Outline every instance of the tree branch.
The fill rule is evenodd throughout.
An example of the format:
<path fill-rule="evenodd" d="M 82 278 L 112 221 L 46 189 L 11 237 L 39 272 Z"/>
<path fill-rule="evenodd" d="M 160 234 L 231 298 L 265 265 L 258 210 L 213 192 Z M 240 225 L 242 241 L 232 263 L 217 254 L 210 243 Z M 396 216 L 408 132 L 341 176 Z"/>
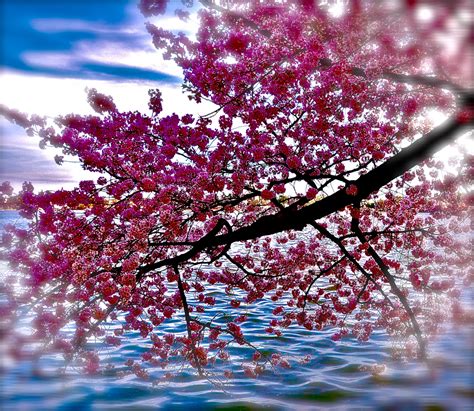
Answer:
<path fill-rule="evenodd" d="M 352 182 L 357 188 L 357 195 L 353 196 L 346 193 L 345 189 L 340 190 L 330 196 L 298 210 L 291 210 L 287 208 L 272 215 L 263 216 L 249 226 L 243 227 L 231 233 L 220 235 L 209 239 L 212 245 L 219 245 L 231 242 L 251 240 L 262 236 L 274 234 L 292 229 L 301 230 L 313 221 L 327 216 L 351 204 L 359 202 L 384 186 L 396 178 L 401 176 L 408 170 L 424 161 L 458 137 L 473 124 L 457 122 L 456 117 L 452 117 L 410 145 L 376 168 Z"/>
<path fill-rule="evenodd" d="M 351 227 L 361 243 L 369 245 L 367 251 L 379 267 L 388 281 L 391 287 L 391 291 L 396 295 L 409 317 L 413 328 L 413 333 L 418 343 L 418 349 L 419 356 L 422 360 L 426 360 L 426 343 L 422 335 L 422 332 L 416 317 L 409 304 L 408 300 L 396 283 L 387 266 L 382 259 L 364 236 L 359 227 L 358 219 L 353 218 L 352 220 Z"/>
<path fill-rule="evenodd" d="M 137 276 L 137 282 L 147 273 L 161 267 L 178 265 L 189 260 L 208 247 L 231 244 L 235 242 L 245 241 L 289 230 L 302 230 L 307 225 L 314 221 L 327 216 L 352 204 L 358 203 L 396 178 L 401 176 L 412 167 L 421 163 L 454 140 L 471 127 L 473 122 L 460 122 L 453 116 L 376 168 L 352 182 L 357 188 L 357 192 L 355 196 L 347 194 L 344 188 L 335 193 L 312 204 L 298 209 L 288 207 L 274 214 L 262 216 L 253 223 L 234 231 L 229 231 L 225 234 L 217 235 L 224 226 L 229 227 L 227 220 L 220 219 L 211 231 L 194 244 L 192 248 L 185 253 L 150 264 L 141 267 Z"/>

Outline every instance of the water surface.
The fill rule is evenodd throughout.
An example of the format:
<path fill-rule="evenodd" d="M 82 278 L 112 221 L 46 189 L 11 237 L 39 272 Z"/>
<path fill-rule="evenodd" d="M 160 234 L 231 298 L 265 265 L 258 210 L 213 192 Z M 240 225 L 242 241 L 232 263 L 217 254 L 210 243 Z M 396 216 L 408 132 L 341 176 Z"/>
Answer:
<path fill-rule="evenodd" d="M 95 376 L 86 376 L 69 367 L 64 375 L 57 372 L 62 363 L 58 357 L 45 358 L 39 368 L 28 360 L 13 364 L 2 361 L 0 410 L 143 410 L 172 409 L 269 410 L 437 410 L 474 410 L 473 385 L 474 349 L 473 327 L 467 325 L 456 329 L 450 328 L 432 347 L 431 365 L 413 362 L 403 363 L 392 360 L 389 354 L 391 342 L 384 333 L 376 332 L 368 343 L 362 343 L 351 338 L 336 342 L 332 341 L 333 330 L 313 331 L 289 328 L 281 338 L 269 337 L 264 330 L 275 304 L 269 300 L 261 300 L 252 305 L 249 311 L 249 319 L 244 328 L 251 341 L 262 343 L 268 352 L 280 353 L 292 359 L 292 367 L 269 370 L 257 379 L 247 378 L 239 367 L 234 367 L 234 378 L 219 386 L 195 376 L 191 370 L 185 370 L 176 377 L 154 386 L 132 374 L 119 379 L 115 371 Z M 115 364 L 120 371 L 126 358 L 136 359 L 148 348 L 149 340 L 141 338 L 138 333 L 130 333 L 122 346 L 115 348 L 90 344 L 98 349 L 104 362 Z M 215 289 L 216 304 L 212 313 L 225 312 L 225 294 Z M 231 351 L 234 363 L 238 364 L 249 355 L 245 347 L 236 347 Z M 0 228 L 7 222 L 19 221 L 15 211 L 0 211 Z M 160 325 L 163 333 L 183 329 L 183 322 L 175 320 Z M 309 353 L 311 360 L 304 365 L 297 361 Z M 219 374 L 229 366 L 219 364 L 215 370 Z M 158 370 L 151 375 L 157 378 L 163 377 L 163 371 Z"/>

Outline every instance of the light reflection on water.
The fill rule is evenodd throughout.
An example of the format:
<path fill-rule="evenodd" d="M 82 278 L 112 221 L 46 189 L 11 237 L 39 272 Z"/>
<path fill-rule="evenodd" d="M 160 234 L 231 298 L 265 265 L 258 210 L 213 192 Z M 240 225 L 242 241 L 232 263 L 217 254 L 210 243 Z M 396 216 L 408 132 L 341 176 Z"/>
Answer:
<path fill-rule="evenodd" d="M 154 386 L 131 375 L 118 379 L 114 371 L 106 375 L 94 376 L 79 375 L 73 368 L 61 375 L 56 371 L 61 364 L 60 358 L 50 357 L 42 361 L 40 373 L 32 363 L 25 361 L 14 365 L 2 363 L 0 410 L 130 410 L 179 409 L 218 409 L 333 410 L 361 409 L 398 410 L 474 410 L 473 394 L 474 338 L 472 325 L 449 330 L 432 348 L 432 364 L 430 368 L 424 364 L 394 362 L 389 355 L 390 343 L 383 333 L 377 331 L 369 342 L 362 343 L 350 338 L 336 343 L 331 340 L 332 330 L 314 332 L 293 328 L 288 329 L 281 338 L 269 337 L 263 330 L 271 315 L 275 303 L 268 301 L 256 301 L 249 309 L 249 320 L 243 328 L 251 341 L 261 341 L 266 349 L 297 359 L 309 354 L 313 357 L 307 365 L 294 361 L 290 369 L 279 368 L 266 372 L 257 379 L 249 379 L 241 372 L 236 372 L 234 378 L 223 387 L 218 387 L 205 380 L 200 380 L 189 371 L 185 371 L 170 381 Z M 99 347 L 103 360 L 116 365 L 119 371 L 127 357 L 135 359 L 148 348 L 149 341 L 141 338 L 139 333 L 130 333 L 122 346 L 117 348 Z M 163 332 L 177 331 L 184 324 L 177 319 L 160 325 Z M 238 364 L 248 354 L 243 347 L 235 347 L 232 352 L 234 362 Z M 213 308 L 213 313 L 224 312 L 227 308 L 216 289 L 217 304 Z M 383 372 L 373 374 L 364 367 L 384 363 L 386 367 Z M 0 224 L 15 218 L 15 212 L 0 212 Z M 227 366 L 217 364 L 216 372 L 222 371 Z M 163 371 L 156 370 L 157 377 Z"/>

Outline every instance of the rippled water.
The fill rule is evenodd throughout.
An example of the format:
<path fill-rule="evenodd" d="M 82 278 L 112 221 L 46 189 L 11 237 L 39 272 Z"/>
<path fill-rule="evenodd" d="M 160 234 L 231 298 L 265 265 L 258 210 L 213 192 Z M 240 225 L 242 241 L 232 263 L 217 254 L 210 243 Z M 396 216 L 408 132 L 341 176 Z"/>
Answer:
<path fill-rule="evenodd" d="M 335 342 L 331 340 L 332 330 L 317 332 L 291 328 L 280 338 L 270 337 L 263 331 L 262 324 L 267 324 L 274 306 L 271 301 L 258 301 L 249 310 L 249 318 L 244 327 L 251 340 L 261 342 L 269 352 L 276 352 L 295 359 L 290 369 L 279 368 L 267 371 L 257 379 L 249 379 L 242 372 L 238 373 L 221 388 L 184 370 L 178 377 L 155 386 L 132 375 L 120 379 L 113 373 L 93 377 L 81 375 L 71 369 L 61 376 L 55 369 L 61 364 L 59 359 L 52 357 L 44 360 L 40 369 L 30 362 L 2 365 L 0 410 L 105 410 L 206 409 L 236 410 L 259 409 L 292 410 L 346 410 L 350 409 L 407 410 L 474 410 L 473 394 L 474 340 L 473 328 L 468 326 L 448 331 L 432 348 L 432 363 L 429 368 L 426 364 L 394 362 L 389 355 L 390 342 L 384 333 L 375 333 L 370 342 L 362 343 L 352 339 Z M 104 361 L 115 364 L 119 370 L 125 360 L 147 350 L 148 340 L 143 340 L 138 333 L 130 333 L 125 343 L 118 348 L 98 347 Z M 163 332 L 176 331 L 184 324 L 177 319 L 161 325 Z M 226 306 L 216 288 L 214 313 L 225 312 Z M 235 363 L 246 356 L 245 348 L 237 347 L 231 352 Z M 16 213 L 2 211 L 0 215 L 0 224 L 16 219 Z M 376 364 L 385 364 L 385 371 L 375 374 L 365 369 Z M 301 365 L 297 360 L 307 354 L 311 355 L 311 362 Z M 157 370 L 158 377 L 163 373 Z"/>

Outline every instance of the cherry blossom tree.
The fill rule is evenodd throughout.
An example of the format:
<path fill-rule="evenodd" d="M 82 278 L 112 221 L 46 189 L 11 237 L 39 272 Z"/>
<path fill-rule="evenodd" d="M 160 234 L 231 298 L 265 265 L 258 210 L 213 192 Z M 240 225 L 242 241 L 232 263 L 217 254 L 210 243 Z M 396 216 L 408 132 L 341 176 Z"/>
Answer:
<path fill-rule="evenodd" d="M 98 173 L 97 181 L 81 181 L 76 189 L 36 193 L 29 182 L 22 187 L 20 215 L 29 221 L 28 228 L 8 227 L 2 238 L 2 254 L 17 274 L 8 278 L 2 310 L 11 330 L 16 316 L 33 312 L 32 335 L 8 334 L 18 356 L 26 347 L 39 353 L 59 352 L 92 373 L 100 369 L 98 355 L 87 347 L 91 338 L 118 346 L 131 329 L 149 340 L 149 348 L 129 369 L 147 379 L 148 369 L 185 360 L 203 376 L 213 364 L 230 361 L 229 348 L 234 345 L 248 346 L 252 354 L 245 366 L 247 374 L 255 377 L 271 365 L 288 366 L 288 360 L 276 354 L 269 356 L 245 335 L 246 308 L 259 299 L 271 299 L 275 305 L 272 319 L 265 329 L 269 335 L 280 336 L 288 327 L 296 325 L 315 332 L 331 326 L 334 341 L 352 335 L 365 342 L 374 329 L 382 328 L 397 341 L 395 356 L 427 358 L 427 342 L 445 320 L 462 320 L 467 315 L 460 301 L 461 291 L 473 282 L 469 243 L 464 239 L 471 231 L 473 156 L 458 143 L 459 153 L 447 164 L 433 155 L 469 132 L 473 123 L 472 59 L 474 36 L 470 1 L 432 1 L 200 0 L 200 26 L 195 38 L 146 24 L 157 49 L 183 69 L 185 91 L 193 102 L 212 101 L 218 108 L 207 116 L 163 115 L 160 90 L 149 90 L 149 113 L 121 112 L 110 97 L 89 89 L 88 98 L 97 115 L 65 115 L 52 122 L 2 107 L 2 114 L 39 138 L 42 144 L 61 148 L 64 156 L 77 156 L 85 169 Z M 166 0 L 142 0 L 139 6 L 146 17 L 165 13 Z M 229 306 L 224 316 L 213 311 L 215 289 L 225 290 Z M 178 317 L 186 325 L 184 332 L 162 333 L 160 325 Z M 7 182 L 0 187 L 5 196 L 13 195 Z M 190 13 L 185 8 L 176 12 L 184 20 Z"/>

